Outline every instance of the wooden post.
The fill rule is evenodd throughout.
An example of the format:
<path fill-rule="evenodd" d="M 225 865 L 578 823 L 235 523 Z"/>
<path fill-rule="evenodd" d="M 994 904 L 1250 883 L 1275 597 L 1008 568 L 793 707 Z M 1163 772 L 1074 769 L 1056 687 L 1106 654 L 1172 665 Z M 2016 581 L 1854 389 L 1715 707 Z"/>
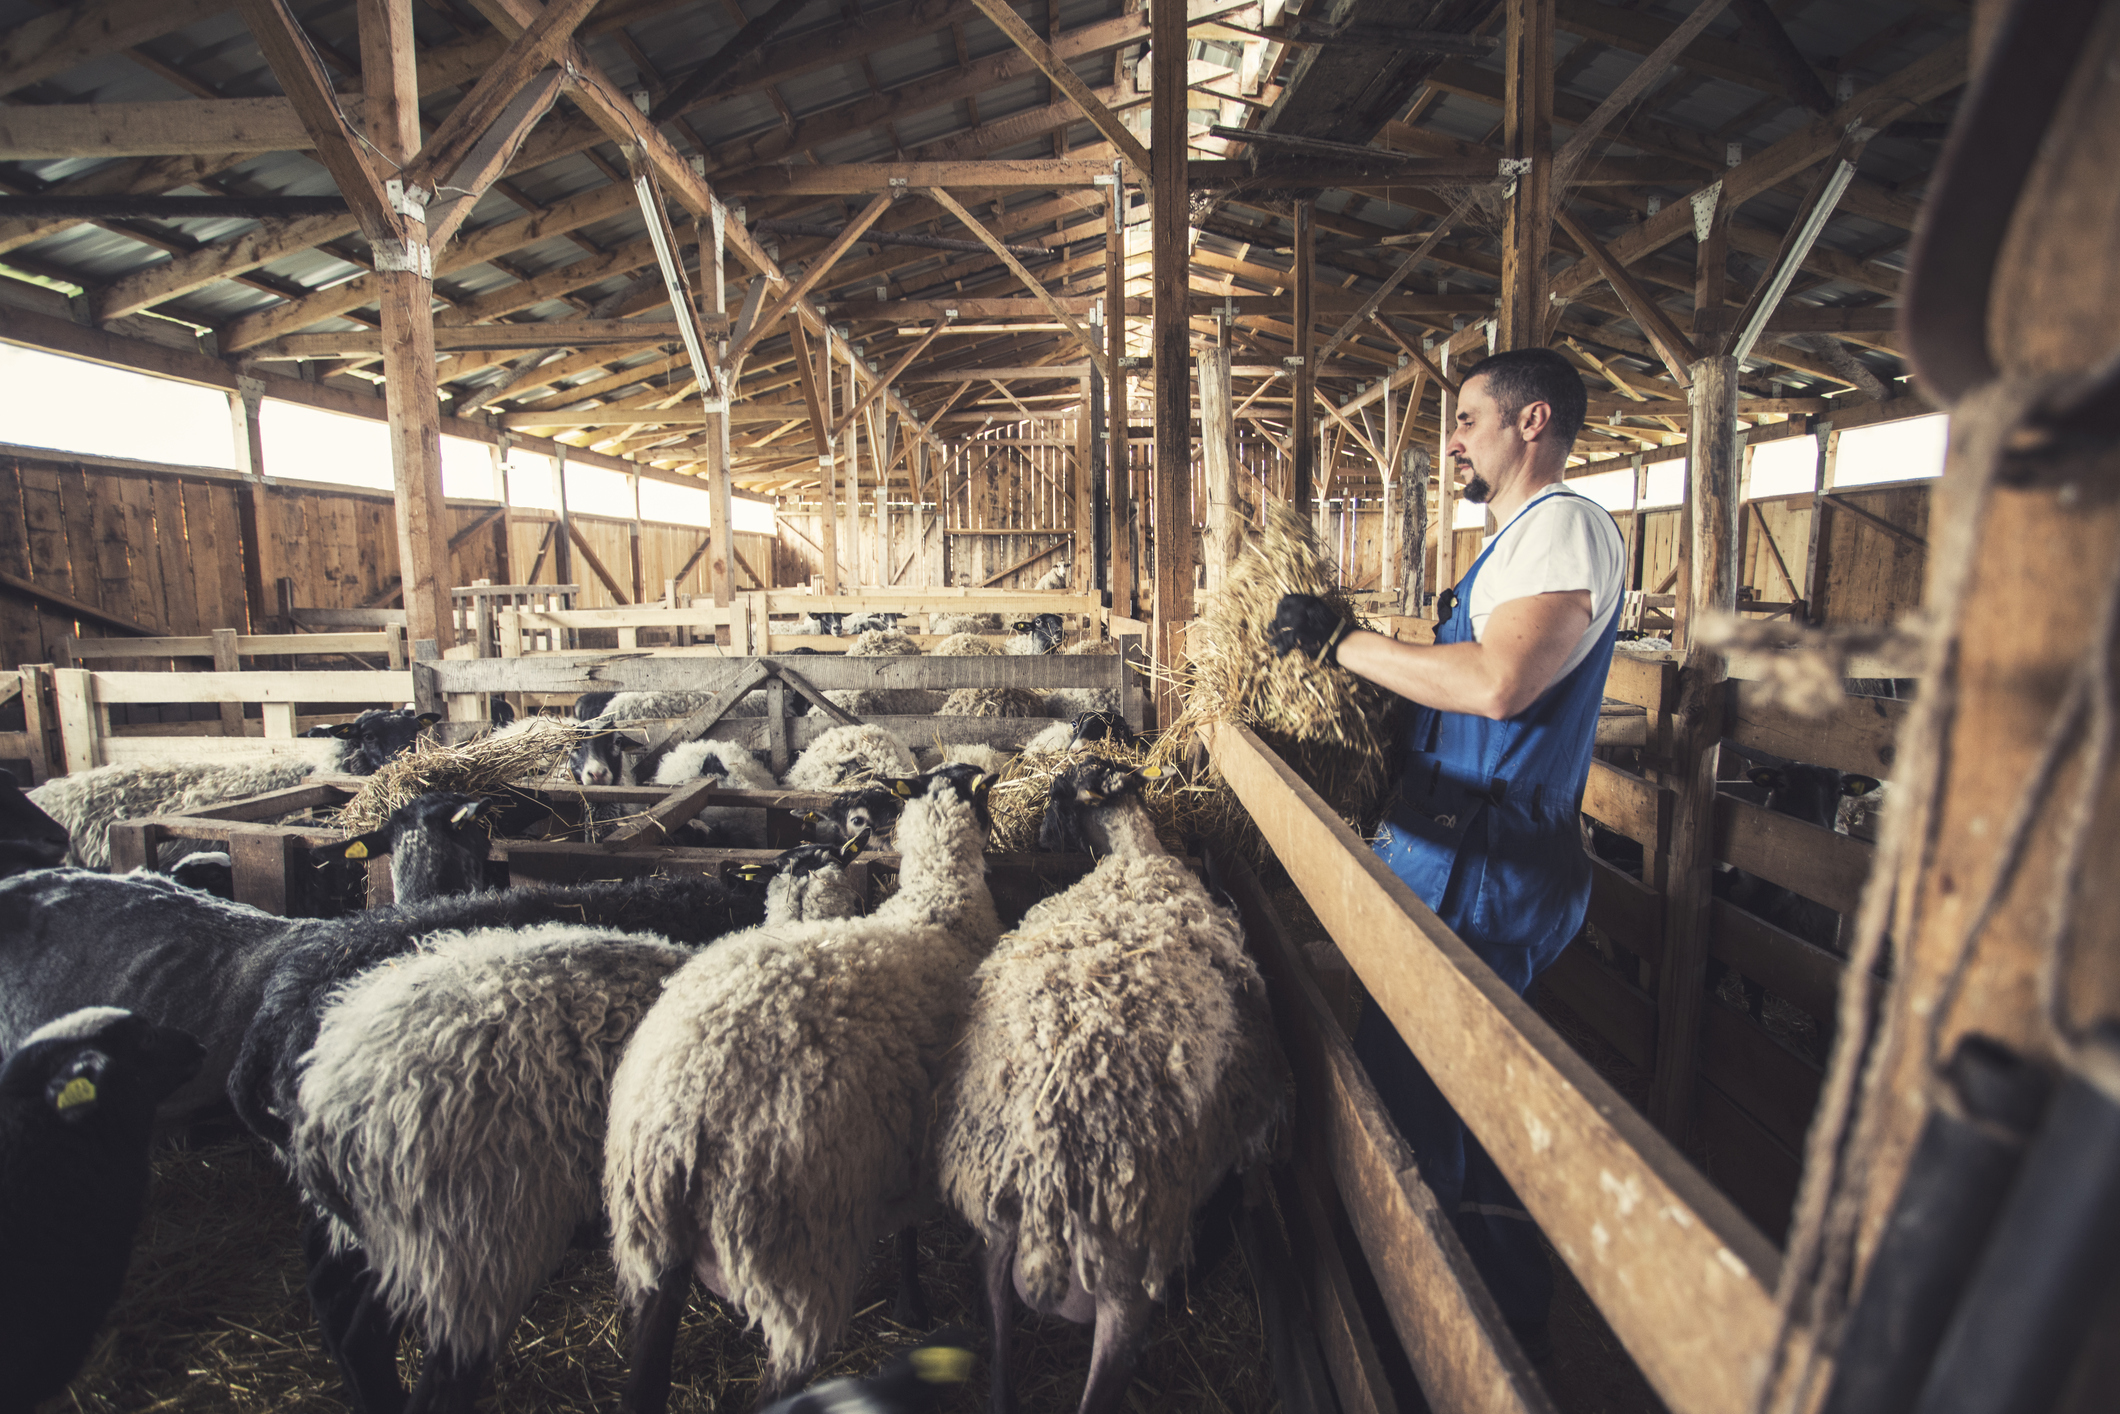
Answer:
<path fill-rule="evenodd" d="M 1093 550 L 1096 522 L 1093 467 L 1099 452 L 1095 414 L 1097 394 L 1093 377 L 1085 377 L 1080 385 L 1081 405 L 1075 424 L 1076 443 L 1073 451 L 1071 484 L 1073 493 L 1071 524 L 1075 532 L 1071 550 L 1072 560 L 1071 587 L 1078 593 L 1091 593 L 1097 586 L 1097 561 Z"/>
<path fill-rule="evenodd" d="M 1725 661 L 1720 653 L 1691 648 L 1681 672 L 1673 740 L 1675 805 L 1672 828 L 1664 952 L 1657 991 L 1657 1050 L 1650 1102 L 1650 1118 L 1675 1140 L 1683 1137 L 1692 1113 L 1705 995 L 1705 968 L 1712 903 L 1717 746 L 1722 734 Z M 1692 366 L 1689 517 L 1693 528 L 1692 574 L 1681 597 L 1694 614 L 1735 610 L 1738 440 L 1735 428 L 1739 365 L 1730 357 L 1709 357 Z"/>
<path fill-rule="evenodd" d="M 233 628 L 217 628 L 210 631 L 213 652 L 214 672 L 229 673 L 240 671 L 240 661 L 237 645 L 237 631 Z M 223 736 L 244 736 L 244 723 L 242 703 L 224 702 L 219 704 L 220 729 Z"/>
<path fill-rule="evenodd" d="M 20 669 L 27 749 L 33 784 L 40 785 L 51 777 L 53 760 L 63 761 L 63 745 L 56 732 L 56 714 L 51 665 L 25 664 Z"/>
<path fill-rule="evenodd" d="M 1406 473 L 1402 480 L 1402 511 L 1404 568 L 1401 611 L 1405 615 L 1424 616 L 1426 596 L 1426 539 L 1429 522 L 1428 509 L 1429 488 L 1432 479 L 1428 454 L 1425 448 L 1416 447 L 1408 449 Z"/>
<path fill-rule="evenodd" d="M 1505 161 L 1524 165 L 1512 175 L 1513 189 L 1504 206 L 1499 347 L 1504 350 L 1544 346 L 1548 313 L 1546 272 L 1552 224 L 1552 117 L 1554 0 L 1505 0 L 1505 64 L 1502 147 Z"/>
<path fill-rule="evenodd" d="M 556 584 L 572 584 L 576 582 L 573 571 L 572 554 L 573 535 L 571 530 L 565 480 L 565 460 L 566 444 L 560 443 L 551 462 L 557 505 L 557 522 L 552 538 L 555 550 Z"/>
<path fill-rule="evenodd" d="M 1314 203 L 1306 198 L 1294 204 L 1293 330 L 1295 360 L 1290 444 L 1293 456 L 1291 501 L 1299 515 L 1313 517 L 1316 493 L 1315 370 L 1311 358 L 1313 349 Z"/>
<path fill-rule="evenodd" d="M 1444 589 L 1454 588 L 1457 582 L 1454 523 L 1456 516 L 1456 495 L 1455 468 L 1448 449 L 1454 434 L 1455 397 L 1448 378 L 1451 365 L 1451 342 L 1446 339 L 1441 343 L 1437 365 L 1444 378 L 1438 380 L 1439 414 L 1440 428 L 1436 474 L 1437 496 L 1437 546 L 1435 592 L 1439 597 Z"/>
<path fill-rule="evenodd" d="M 798 315 L 791 313 L 785 322 L 809 420 L 812 426 L 820 482 L 819 547 L 825 594 L 837 595 L 839 591 L 836 544 L 834 454 L 830 436 L 829 329 L 825 331 L 823 350 L 825 366 L 821 377 L 813 360 L 807 334 Z"/>
<path fill-rule="evenodd" d="M 708 572 L 710 592 L 716 607 L 727 607 L 735 601 L 733 497 L 730 473 L 730 419 L 725 411 L 711 417 L 706 431 L 710 481 L 710 533 L 712 540 Z"/>
<path fill-rule="evenodd" d="M 1823 624 L 1826 597 L 1822 571 L 1827 558 L 1826 547 L 1830 530 L 1831 504 L 1824 494 L 1831 489 L 1839 435 L 1833 428 L 1831 419 L 1819 419 L 1814 424 L 1816 455 L 1812 501 L 1802 589 L 1806 621 L 1813 624 Z"/>
<path fill-rule="evenodd" d="M 1113 610 L 1123 616 L 1136 617 L 1135 588 L 1137 581 L 1131 532 L 1133 495 L 1128 437 L 1129 409 L 1126 372 L 1121 367 L 1125 351 L 1126 285 L 1124 270 L 1124 213 L 1126 198 L 1121 165 L 1114 161 L 1112 200 L 1107 207 L 1106 278 L 1108 361 L 1112 373 L 1105 391 L 1110 401 L 1107 425 L 1108 525 L 1107 588 Z"/>
<path fill-rule="evenodd" d="M 73 774 L 102 765 L 101 728 L 102 715 L 93 698 L 92 673 L 85 669 L 54 669 L 52 676 L 66 774 Z"/>
<path fill-rule="evenodd" d="M 1193 614 L 1192 525 L 1189 490 L 1191 408 L 1188 292 L 1187 93 L 1187 11 L 1176 3 L 1162 3 L 1152 9 L 1152 254 L 1156 463 L 1154 468 L 1155 592 L 1155 658 L 1171 670 L 1179 665 L 1179 632 Z M 1178 707 L 1176 693 L 1158 679 L 1158 725 L 1173 721 Z"/>
<path fill-rule="evenodd" d="M 1206 542 L 1204 556 L 1207 589 L 1218 589 L 1237 555 L 1238 541 L 1234 459 L 1235 455 L 1229 349 L 1226 345 L 1201 351 L 1199 359 L 1202 452 L 1206 475 Z"/>
<path fill-rule="evenodd" d="M 228 395 L 237 468 L 250 478 L 240 492 L 239 518 L 245 551 L 245 584 L 249 607 L 249 623 L 253 632 L 292 632 L 292 625 L 280 622 L 273 596 L 275 582 L 280 576 L 278 548 L 265 483 L 265 460 L 262 438 L 261 415 L 264 386 L 261 379 L 238 375 L 238 388 Z"/>

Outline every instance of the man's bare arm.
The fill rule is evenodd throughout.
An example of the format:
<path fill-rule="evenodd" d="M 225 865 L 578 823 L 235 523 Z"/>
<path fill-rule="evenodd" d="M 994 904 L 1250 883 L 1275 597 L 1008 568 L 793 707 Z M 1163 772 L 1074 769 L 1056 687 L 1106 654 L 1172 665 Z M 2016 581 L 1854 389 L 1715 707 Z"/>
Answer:
<path fill-rule="evenodd" d="M 1485 640 L 1445 645 L 1413 645 L 1368 631 L 1351 632 L 1337 647 L 1339 665 L 1405 698 L 1439 709 L 1501 720 L 1525 710 L 1551 685 L 1590 623 L 1591 597 L 1586 589 L 1540 594 L 1508 601 L 1497 607 L 1485 623 Z"/>

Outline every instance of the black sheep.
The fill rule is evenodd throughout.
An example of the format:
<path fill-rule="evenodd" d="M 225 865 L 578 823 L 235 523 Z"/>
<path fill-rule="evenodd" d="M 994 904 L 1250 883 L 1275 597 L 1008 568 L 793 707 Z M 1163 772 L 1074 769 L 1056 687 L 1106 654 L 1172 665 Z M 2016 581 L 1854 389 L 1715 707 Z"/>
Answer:
<path fill-rule="evenodd" d="M 205 1051 L 191 1035 L 115 1008 L 88 1008 L 38 1028 L 0 1067 L 0 1272 L 0 1414 L 24 1414 L 64 1389 L 81 1367 L 120 1289 L 149 1189 L 149 1135 L 159 1102 L 198 1071 Z"/>

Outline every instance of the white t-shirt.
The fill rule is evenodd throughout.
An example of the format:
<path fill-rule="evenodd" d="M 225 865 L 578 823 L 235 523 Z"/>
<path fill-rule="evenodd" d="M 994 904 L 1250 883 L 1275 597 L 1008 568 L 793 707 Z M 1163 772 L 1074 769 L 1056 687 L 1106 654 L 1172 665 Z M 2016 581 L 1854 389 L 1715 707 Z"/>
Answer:
<path fill-rule="evenodd" d="M 1626 580 L 1626 545 L 1611 515 L 1598 503 L 1578 494 L 1560 494 L 1564 488 L 1559 484 L 1540 490 L 1488 544 L 1493 546 L 1474 583 L 1468 608 L 1475 638 L 1483 640 L 1486 621 L 1500 604 L 1542 593 L 1588 590 L 1591 597 L 1591 623 L 1555 678 L 1563 677 L 1586 659 L 1620 607 Z"/>

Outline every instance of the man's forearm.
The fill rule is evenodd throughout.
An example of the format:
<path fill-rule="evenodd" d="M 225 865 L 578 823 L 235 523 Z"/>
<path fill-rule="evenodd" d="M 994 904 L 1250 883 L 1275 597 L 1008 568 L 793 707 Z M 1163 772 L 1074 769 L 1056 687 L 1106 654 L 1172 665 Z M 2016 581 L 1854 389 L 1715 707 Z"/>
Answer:
<path fill-rule="evenodd" d="M 1408 644 L 1375 632 L 1359 631 L 1349 634 L 1338 646 L 1339 665 L 1399 696 L 1441 710 L 1498 719 L 1520 709 L 1494 670 L 1496 665 L 1478 642 L 1437 645 Z"/>

